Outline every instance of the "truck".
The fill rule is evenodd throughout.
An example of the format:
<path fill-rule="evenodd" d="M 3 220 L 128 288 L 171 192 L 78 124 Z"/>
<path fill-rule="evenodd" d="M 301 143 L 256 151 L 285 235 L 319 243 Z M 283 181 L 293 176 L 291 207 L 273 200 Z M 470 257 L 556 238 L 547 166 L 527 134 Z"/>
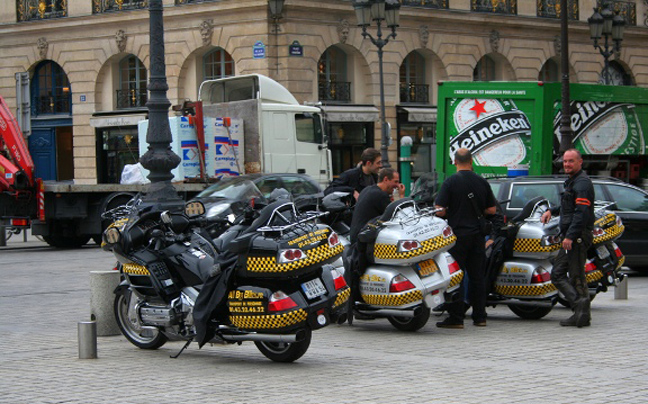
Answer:
<path fill-rule="evenodd" d="M 187 170 L 175 170 L 173 183 L 180 196 L 185 199 L 191 198 L 217 179 L 217 162 L 240 165 L 241 169 L 227 175 L 261 172 L 292 172 L 309 174 L 323 184 L 330 180 L 330 153 L 323 138 L 321 114 L 319 108 L 300 105 L 288 90 L 275 81 L 260 75 L 247 75 L 207 81 L 201 84 L 199 102 L 187 102 L 175 109 L 191 123 L 197 140 L 200 168 L 198 176 Z M 98 243 L 107 224 L 101 217 L 102 213 L 127 202 L 138 192 L 146 192 L 148 186 L 142 183 L 124 184 L 76 184 L 72 181 L 44 181 L 34 176 L 34 164 L 19 125 L 4 101 L 0 96 L 0 246 L 6 245 L 7 231 L 17 232 L 31 228 L 32 234 L 40 236 L 51 246 L 63 248 L 81 247 L 91 239 Z M 205 123 L 224 126 L 229 139 L 205 139 L 205 133 L 215 136 L 216 132 L 205 131 Z M 185 150 L 178 139 L 174 138 L 171 145 L 176 144 L 186 166 L 194 164 L 185 160 L 196 158 L 189 150 Z M 227 153 L 216 154 L 218 150 L 236 150 L 237 135 L 244 137 L 244 151 L 241 156 L 235 151 L 228 158 Z M 232 130 L 232 122 L 244 122 L 244 134 Z M 210 142 L 222 142 L 216 146 L 209 152 Z M 140 140 L 146 138 L 145 133 L 139 133 Z"/>
<path fill-rule="evenodd" d="M 456 171 L 453 162 L 454 152 L 461 147 L 472 151 L 475 171 L 487 177 L 524 174 L 537 175 L 556 174 L 561 167 L 557 161 L 560 142 L 561 106 L 561 83 L 527 82 L 440 82 L 438 94 L 438 111 L 436 169 L 439 182 Z M 648 177 L 648 89 L 643 88 L 574 83 L 570 85 L 570 112 L 574 146 L 583 155 L 585 167 L 590 174 L 613 176 L 638 185 Z"/>

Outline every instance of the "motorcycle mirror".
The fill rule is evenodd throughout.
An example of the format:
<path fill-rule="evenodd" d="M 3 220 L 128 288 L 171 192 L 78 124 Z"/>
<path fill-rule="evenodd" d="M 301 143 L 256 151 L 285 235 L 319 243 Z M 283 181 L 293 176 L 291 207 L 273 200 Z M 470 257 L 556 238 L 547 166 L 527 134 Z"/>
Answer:
<path fill-rule="evenodd" d="M 205 212 L 205 207 L 203 203 L 199 201 L 190 201 L 192 202 L 188 202 L 185 206 L 185 214 L 190 217 L 200 216 L 204 214 Z"/>
<path fill-rule="evenodd" d="M 169 211 L 163 211 L 160 215 L 160 217 L 163 223 L 164 223 L 167 225 L 171 225 L 172 223 L 172 219 L 170 214 Z"/>

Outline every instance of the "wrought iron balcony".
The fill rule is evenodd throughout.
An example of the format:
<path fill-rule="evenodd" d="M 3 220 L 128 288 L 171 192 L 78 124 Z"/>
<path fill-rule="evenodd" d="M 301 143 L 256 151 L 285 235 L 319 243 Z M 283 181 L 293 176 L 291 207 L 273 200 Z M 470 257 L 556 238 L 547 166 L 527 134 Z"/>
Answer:
<path fill-rule="evenodd" d="M 502 14 L 506 14 L 517 15 L 517 0 L 471 0 L 471 11 L 476 12 L 482 12 Z"/>
<path fill-rule="evenodd" d="M 351 102 L 351 83 L 349 82 L 323 81 L 319 81 L 319 101 L 332 101 Z"/>
<path fill-rule="evenodd" d="M 537 0 L 537 16 L 545 18 L 559 18 L 561 15 L 561 0 Z M 568 0 L 568 19 L 573 20 L 579 20 L 579 11 L 578 0 Z"/>
<path fill-rule="evenodd" d="M 32 113 L 34 116 L 56 114 L 71 114 L 71 95 L 61 96 L 57 97 L 49 96 L 38 96 L 33 99 L 32 109 Z"/>
<path fill-rule="evenodd" d="M 426 104 L 429 103 L 429 85 L 425 84 L 407 83 L 400 83 L 400 103 L 422 103 Z"/>
<path fill-rule="evenodd" d="M 418 7 L 424 8 L 443 9 L 448 9 L 448 0 L 401 0 L 401 6 Z"/>
<path fill-rule="evenodd" d="M 17 10 L 17 17 L 18 21 L 26 21 L 58 18 L 67 17 L 67 0 L 52 0 L 48 1 L 42 0 L 18 0 L 16 4 Z"/>
<path fill-rule="evenodd" d="M 175 0 L 175 4 L 177 5 L 186 4 L 190 4 L 203 3 L 207 2 L 222 1 L 220 0 Z"/>
<path fill-rule="evenodd" d="M 130 90 L 117 90 L 117 105 L 116 109 L 123 109 L 143 107 L 145 106 L 148 98 L 147 95 L 147 90 L 143 89 L 132 89 Z"/>
<path fill-rule="evenodd" d="M 93 14 L 98 14 L 108 12 L 120 11 L 127 10 L 144 9 L 148 8 L 148 0 L 92 0 L 93 6 Z"/>
<path fill-rule="evenodd" d="M 620 15 L 625 18 L 626 24 L 629 26 L 637 26 L 636 7 L 636 3 L 632 1 L 612 0 L 613 8 L 614 12 Z M 644 4 L 648 4 L 645 0 L 644 0 Z M 648 19 L 646 24 L 648 26 Z M 597 3 L 600 5 L 600 2 Z"/>

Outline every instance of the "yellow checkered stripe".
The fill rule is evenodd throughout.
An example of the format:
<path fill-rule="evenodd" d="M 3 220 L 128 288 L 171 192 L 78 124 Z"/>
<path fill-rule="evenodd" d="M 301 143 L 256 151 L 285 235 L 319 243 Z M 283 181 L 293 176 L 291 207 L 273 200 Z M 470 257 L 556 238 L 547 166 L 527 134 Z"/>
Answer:
<path fill-rule="evenodd" d="M 374 251 L 374 257 L 377 259 L 404 259 L 411 258 L 429 253 L 437 250 L 452 244 L 456 241 L 456 236 L 452 235 L 451 237 L 445 238 L 442 236 L 438 236 L 421 242 L 421 248 L 412 251 L 400 252 L 397 251 L 397 245 L 393 244 L 375 244 Z"/>
<path fill-rule="evenodd" d="M 551 283 L 547 283 L 542 285 L 517 285 L 513 286 L 503 285 L 496 285 L 495 288 L 496 293 L 507 296 L 542 296 L 557 290 L 555 286 Z"/>
<path fill-rule="evenodd" d="M 367 295 L 363 294 L 362 298 L 366 303 L 371 305 L 386 306 L 400 306 L 408 304 L 414 302 L 422 300 L 422 292 L 418 290 L 413 291 L 398 295 Z"/>
<path fill-rule="evenodd" d="M 307 312 L 301 309 L 287 313 L 274 315 L 252 315 L 248 316 L 236 315 L 230 315 L 230 320 L 232 324 L 242 329 L 278 329 L 294 325 L 305 321 L 307 317 Z"/>
<path fill-rule="evenodd" d="M 123 264 L 122 267 L 122 271 L 130 275 L 146 275 L 146 276 L 150 275 L 150 274 L 147 268 L 141 265 L 129 263 L 127 264 Z"/>
<path fill-rule="evenodd" d="M 620 226 L 616 224 L 605 229 L 604 230 L 605 234 L 593 238 L 593 244 L 599 244 L 604 242 L 615 238 L 619 236 L 623 233 L 624 229 L 624 225 Z"/>
<path fill-rule="evenodd" d="M 463 271 L 459 271 L 451 276 L 450 282 L 448 286 L 448 289 L 450 289 L 454 287 L 459 284 L 462 280 L 464 276 L 464 275 Z"/>
<path fill-rule="evenodd" d="M 616 220 L 615 216 L 617 215 L 610 213 L 605 216 L 595 221 L 594 225 L 597 226 L 601 227 L 611 222 Z"/>
<path fill-rule="evenodd" d="M 293 262 L 287 263 L 277 263 L 277 256 L 269 257 L 247 257 L 246 270 L 250 272 L 263 273 L 285 273 L 313 265 L 331 258 L 342 253 L 344 248 L 341 243 L 332 248 L 327 244 L 318 247 L 310 250 L 305 251 L 308 258 Z"/>
<path fill-rule="evenodd" d="M 590 283 L 595 282 L 599 280 L 603 277 L 603 273 L 599 270 L 596 270 L 586 274 L 586 283 Z"/>
<path fill-rule="evenodd" d="M 334 302 L 333 307 L 334 308 L 335 308 L 343 304 L 348 301 L 349 298 L 351 293 L 351 289 L 347 287 L 346 289 L 339 293 L 338 294 Z"/>
<path fill-rule="evenodd" d="M 513 250 L 517 252 L 551 252 L 558 251 L 562 245 L 559 244 L 555 244 L 548 246 L 542 246 L 540 242 L 541 240 L 537 238 L 530 239 L 515 239 Z"/>
<path fill-rule="evenodd" d="M 623 265 L 625 262 L 625 256 L 621 256 L 618 261 L 618 263 L 616 267 L 616 269 L 620 269 Z"/>

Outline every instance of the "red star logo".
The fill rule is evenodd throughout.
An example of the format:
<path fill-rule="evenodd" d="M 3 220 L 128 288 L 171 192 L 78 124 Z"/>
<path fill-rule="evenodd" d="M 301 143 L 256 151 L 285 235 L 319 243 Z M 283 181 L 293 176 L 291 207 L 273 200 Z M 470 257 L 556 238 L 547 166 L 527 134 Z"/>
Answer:
<path fill-rule="evenodd" d="M 481 103 L 477 100 L 475 100 L 475 105 L 471 108 L 469 109 L 475 111 L 477 119 L 479 119 L 480 114 L 488 112 L 485 109 L 485 105 L 486 101 L 485 101 Z"/>

